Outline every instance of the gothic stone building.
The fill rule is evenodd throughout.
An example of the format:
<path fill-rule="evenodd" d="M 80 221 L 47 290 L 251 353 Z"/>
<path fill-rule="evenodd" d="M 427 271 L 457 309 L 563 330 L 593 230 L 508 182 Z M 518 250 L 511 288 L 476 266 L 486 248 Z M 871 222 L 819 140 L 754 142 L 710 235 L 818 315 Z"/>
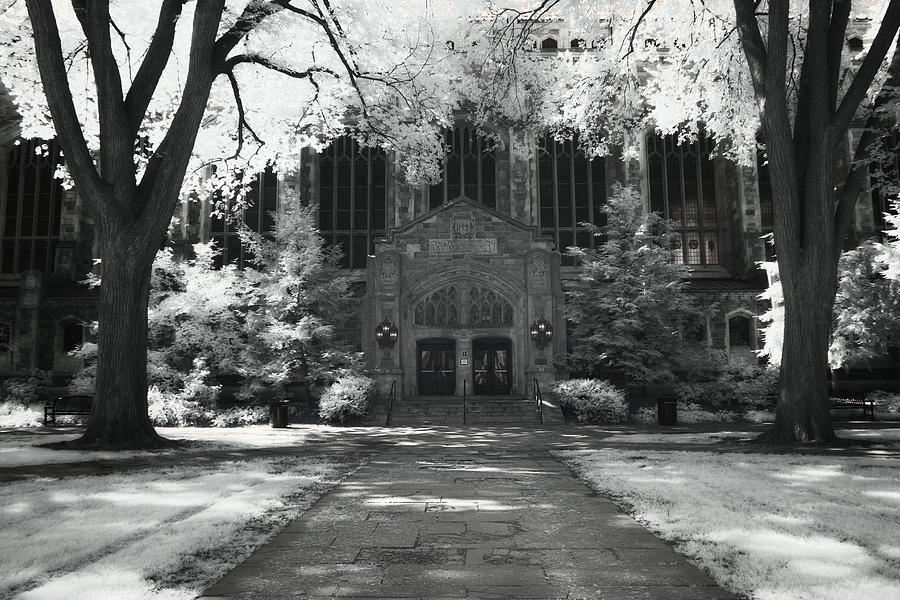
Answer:
<path fill-rule="evenodd" d="M 252 207 L 245 210 L 244 221 L 261 232 L 271 227 L 270 212 L 289 201 L 317 206 L 320 231 L 328 243 L 342 248 L 344 270 L 357 281 L 359 311 L 342 325 L 365 355 L 383 393 L 395 384 L 400 396 L 531 395 L 534 381 L 544 384 L 558 377 L 553 361 L 566 351 L 566 323 L 561 314 L 563 281 L 577 276 L 577 268 L 564 253 L 568 246 L 589 246 L 595 242 L 579 223 L 601 224 L 601 210 L 616 180 L 638 183 L 648 208 L 673 220 L 678 234 L 674 259 L 691 267 L 689 286 L 707 308 L 706 327 L 695 334 L 730 355 L 751 358 L 759 343 L 756 317 L 767 308 L 757 298 L 767 282 L 755 264 L 768 256 L 763 236 L 772 229 L 771 197 L 765 167 L 741 167 L 714 155 L 709 139 L 680 144 L 673 138 L 646 132 L 639 161 L 586 157 L 573 140 L 558 142 L 542 131 L 496 130 L 500 143 L 486 140 L 462 117 L 446 135 L 447 155 L 440 184 L 421 188 L 407 184 L 388 152 L 360 147 L 351 139 L 338 139 L 320 155 L 309 151 L 293 173 L 260 173 L 251 191 Z M 80 366 L 67 352 L 82 342 L 88 323 L 96 318 L 96 295 L 77 283 L 92 267 L 91 217 L 83 209 L 76 190 L 65 190 L 51 177 L 60 154 L 53 143 L 0 141 L 0 373 L 9 374 L 36 368 L 51 371 L 60 378 Z M 209 204 L 205 202 L 184 202 L 172 244 L 217 240 L 225 262 L 243 261 L 243 250 L 233 226 L 209 216 Z M 874 233 L 876 211 L 868 195 L 858 203 L 855 221 L 857 238 Z M 529 329 L 543 320 L 554 330 L 549 343 L 536 344 Z M 397 342 L 380 347 L 373 332 L 381 324 L 393 327 Z M 561 38 L 540 41 L 546 52 L 562 45 Z"/>

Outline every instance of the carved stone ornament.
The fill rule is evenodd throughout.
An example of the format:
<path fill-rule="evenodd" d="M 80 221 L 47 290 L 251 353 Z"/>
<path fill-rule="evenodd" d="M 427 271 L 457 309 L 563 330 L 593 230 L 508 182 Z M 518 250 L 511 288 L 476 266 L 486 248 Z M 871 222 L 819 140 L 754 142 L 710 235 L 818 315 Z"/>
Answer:
<path fill-rule="evenodd" d="M 383 285 L 387 286 L 391 286 L 395 284 L 397 279 L 397 269 L 396 258 L 392 255 L 387 255 L 382 258 L 380 269 L 380 274 Z"/>
<path fill-rule="evenodd" d="M 531 262 L 531 268 L 530 268 L 532 280 L 535 282 L 543 282 L 546 280 L 547 268 L 547 261 L 545 256 L 541 253 L 533 255 Z"/>
<path fill-rule="evenodd" d="M 452 233 L 453 239 L 474 239 L 475 235 L 475 219 L 473 215 L 461 215 L 453 217 L 453 228 Z"/>

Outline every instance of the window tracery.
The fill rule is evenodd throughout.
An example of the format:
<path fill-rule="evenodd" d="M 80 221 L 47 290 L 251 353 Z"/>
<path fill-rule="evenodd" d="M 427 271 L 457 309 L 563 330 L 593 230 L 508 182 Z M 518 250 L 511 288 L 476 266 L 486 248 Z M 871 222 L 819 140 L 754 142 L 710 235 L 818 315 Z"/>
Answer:
<path fill-rule="evenodd" d="M 415 305 L 414 322 L 416 326 L 445 328 L 456 327 L 472 327 L 481 328 L 508 327 L 514 325 L 514 315 L 513 306 L 496 292 L 476 284 L 452 284 L 439 289 L 425 296 Z"/>
<path fill-rule="evenodd" d="M 491 290 L 477 286 L 472 286 L 470 290 L 470 309 L 471 325 L 481 327 L 488 326 L 492 327 L 509 326 L 513 325 L 513 313 L 512 306 L 501 297 Z"/>

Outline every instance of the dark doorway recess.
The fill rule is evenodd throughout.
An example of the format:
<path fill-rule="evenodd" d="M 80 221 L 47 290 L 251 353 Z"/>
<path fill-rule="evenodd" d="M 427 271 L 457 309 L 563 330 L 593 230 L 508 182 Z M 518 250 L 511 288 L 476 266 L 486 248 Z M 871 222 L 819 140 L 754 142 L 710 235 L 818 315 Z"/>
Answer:
<path fill-rule="evenodd" d="M 511 343 L 509 339 L 503 338 L 483 338 L 473 341 L 473 386 L 475 395 L 505 395 L 510 393 L 511 387 Z"/>
<path fill-rule="evenodd" d="M 451 339 L 439 338 L 421 340 L 417 344 L 417 357 L 418 391 L 419 395 L 452 395 L 455 391 L 455 341 Z"/>

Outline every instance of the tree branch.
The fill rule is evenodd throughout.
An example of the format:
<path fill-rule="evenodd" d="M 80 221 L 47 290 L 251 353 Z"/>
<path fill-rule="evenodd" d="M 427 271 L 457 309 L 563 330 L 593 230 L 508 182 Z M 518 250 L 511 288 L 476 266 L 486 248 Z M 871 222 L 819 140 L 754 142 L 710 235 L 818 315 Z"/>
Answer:
<path fill-rule="evenodd" d="M 836 131 L 843 131 L 848 128 L 856 111 L 863 100 L 900 27 L 900 0 L 891 0 L 883 18 L 879 29 L 862 64 L 856 74 L 849 88 L 840 103 L 830 123 L 831 127 Z"/>
<path fill-rule="evenodd" d="M 254 54 L 243 54 L 230 57 L 224 64 L 221 73 L 227 74 L 233 72 L 233 68 L 237 65 L 246 63 L 259 65 L 297 79 L 309 78 L 314 73 L 327 73 L 338 79 L 339 76 L 329 68 L 316 66 L 310 67 L 302 71 L 298 71 L 289 67 L 276 63 L 265 57 Z"/>
<path fill-rule="evenodd" d="M 734 0 L 740 40 L 747 58 L 756 98 L 761 113 L 762 112 L 765 100 L 767 63 L 768 59 L 767 52 L 756 17 L 756 3 L 752 0 Z"/>
<path fill-rule="evenodd" d="M 643 10 L 636 21 L 635 21 L 626 33 L 629 41 L 627 52 L 623 55 L 623 59 L 626 58 L 634 52 L 634 43 L 637 33 L 639 27 L 643 22 L 648 13 L 652 10 L 657 0 L 648 0 Z"/>
<path fill-rule="evenodd" d="M 123 129 L 128 121 L 123 99 L 122 85 L 117 61 L 112 49 L 110 34 L 110 17 L 108 3 L 73 0 L 72 5 L 81 24 L 88 42 L 89 53 L 97 95 L 97 103 L 100 137 L 100 162 L 103 166 L 103 177 L 121 192 L 120 197 L 130 194 L 134 186 L 134 172 L 131 157 L 133 150 L 133 138 L 125 137 Z"/>
<path fill-rule="evenodd" d="M 830 112 L 835 110 L 837 102 L 837 93 L 839 86 L 843 50 L 845 43 L 845 35 L 849 19 L 851 4 L 850 0 L 835 0 L 833 8 L 827 37 L 828 83 L 829 98 L 828 105 Z"/>
<path fill-rule="evenodd" d="M 91 201 L 102 201 L 107 190 L 105 182 L 101 179 L 87 145 L 74 104 L 65 68 L 59 33 L 51 0 L 26 0 L 27 9 L 32 26 L 35 45 L 35 52 L 43 86 L 52 118 L 72 176 L 83 195 Z"/>
<path fill-rule="evenodd" d="M 167 64 L 173 46 L 176 24 L 186 0 L 163 0 L 160 10 L 157 26 L 150 44 L 125 99 L 125 107 L 128 114 L 128 121 L 132 138 L 136 136 L 159 80 Z"/>
<path fill-rule="evenodd" d="M 859 195 L 864 189 L 869 178 L 871 154 L 871 147 L 877 140 L 878 136 L 887 130 L 891 124 L 883 117 L 880 109 L 890 101 L 900 82 L 900 40 L 898 40 L 888 71 L 889 75 L 882 92 L 877 97 L 855 151 L 851 170 L 838 194 L 835 210 L 835 226 L 836 252 L 839 254 L 851 222 L 853 210 Z"/>
<path fill-rule="evenodd" d="M 238 111 L 238 146 L 234 155 L 230 158 L 236 158 L 239 156 L 244 144 L 243 131 L 245 127 L 261 147 L 265 142 L 259 137 L 247 121 L 241 97 L 238 83 L 233 72 L 230 70 L 225 73 L 229 80 L 233 93 Z"/>
<path fill-rule="evenodd" d="M 221 73 L 221 69 L 229 54 L 239 42 L 265 18 L 283 10 L 288 2 L 284 2 L 260 0 L 252 0 L 245 8 L 232 27 L 216 40 L 213 59 L 213 69 Z"/>

